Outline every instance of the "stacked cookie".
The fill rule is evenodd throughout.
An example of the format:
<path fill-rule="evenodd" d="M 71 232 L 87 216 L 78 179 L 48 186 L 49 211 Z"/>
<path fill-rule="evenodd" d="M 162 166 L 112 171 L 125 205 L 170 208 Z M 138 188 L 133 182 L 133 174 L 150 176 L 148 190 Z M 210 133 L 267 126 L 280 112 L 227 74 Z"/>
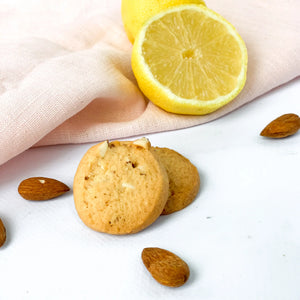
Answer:
<path fill-rule="evenodd" d="M 191 203 L 195 198 L 199 190 L 200 180 L 196 167 L 187 159 L 175 151 L 166 148 L 152 147 L 148 139 L 143 138 L 135 141 L 116 141 L 110 142 L 106 141 L 96 145 L 89 149 L 80 162 L 75 176 L 73 189 L 76 210 L 84 223 L 89 227 L 97 231 L 113 234 L 126 234 L 135 233 L 142 230 L 153 223 L 161 214 L 169 214 L 182 209 Z"/>

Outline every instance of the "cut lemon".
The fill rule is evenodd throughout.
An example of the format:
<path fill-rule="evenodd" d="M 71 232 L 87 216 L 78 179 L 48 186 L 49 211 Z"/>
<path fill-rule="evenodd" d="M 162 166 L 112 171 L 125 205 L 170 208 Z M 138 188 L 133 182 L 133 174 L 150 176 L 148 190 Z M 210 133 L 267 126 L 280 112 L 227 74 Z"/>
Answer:
<path fill-rule="evenodd" d="M 177 5 L 188 4 L 198 4 L 205 5 L 204 0 L 122 0 L 121 9 L 122 20 L 124 25 L 125 30 L 129 40 L 133 43 L 137 34 L 140 30 L 142 26 L 149 18 L 166 9 Z"/>
<path fill-rule="evenodd" d="M 201 5 L 180 5 L 161 12 L 147 21 L 142 28 L 135 41 L 132 54 L 132 67 L 139 86 L 144 95 L 155 104 L 167 111 L 180 114 L 186 114 L 201 115 L 210 113 L 225 105 L 237 96 L 244 86 L 246 80 L 247 64 L 247 50 L 244 42 L 233 26 L 217 13 Z"/>

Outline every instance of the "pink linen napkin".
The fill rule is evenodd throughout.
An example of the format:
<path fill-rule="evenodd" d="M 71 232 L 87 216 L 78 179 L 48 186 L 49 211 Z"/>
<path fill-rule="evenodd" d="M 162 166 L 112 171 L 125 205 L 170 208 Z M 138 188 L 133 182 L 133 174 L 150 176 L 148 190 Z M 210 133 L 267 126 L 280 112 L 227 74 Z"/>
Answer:
<path fill-rule="evenodd" d="M 300 19 L 298 15 L 300 8 L 300 0 L 273 1 L 251 0 L 206 0 L 207 6 L 224 16 L 235 26 L 245 41 L 248 49 L 249 61 L 247 82 L 243 91 L 234 101 L 217 111 L 205 116 L 183 116 L 168 113 L 160 109 L 144 98 L 137 86 L 130 67 L 131 47 L 123 29 L 120 12 L 121 0 L 34 0 L 30 1 L 16 0 L 0 0 L 0 165 L 32 146 L 58 144 L 92 142 L 189 127 L 211 121 L 232 111 L 276 87 L 298 76 L 300 72 Z"/>

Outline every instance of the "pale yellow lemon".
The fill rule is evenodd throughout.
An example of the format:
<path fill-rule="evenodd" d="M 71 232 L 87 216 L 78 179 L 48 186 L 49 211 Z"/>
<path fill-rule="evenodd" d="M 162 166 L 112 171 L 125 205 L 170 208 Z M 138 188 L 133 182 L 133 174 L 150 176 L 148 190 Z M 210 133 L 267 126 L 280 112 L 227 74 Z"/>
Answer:
<path fill-rule="evenodd" d="M 125 30 L 130 41 L 133 43 L 135 38 L 142 26 L 149 18 L 166 9 L 177 5 L 186 4 L 198 4 L 205 5 L 205 2 L 202 0 L 122 0 L 121 9 L 122 18 Z"/>
<path fill-rule="evenodd" d="M 220 15 L 204 6 L 200 5 L 179 5 L 155 15 L 144 24 L 135 41 L 132 54 L 132 67 L 140 89 L 153 103 L 167 111 L 180 114 L 186 114 L 201 115 L 210 113 L 225 105 L 237 96 L 244 86 L 246 80 L 247 64 L 247 50 L 244 42 L 234 27 Z"/>

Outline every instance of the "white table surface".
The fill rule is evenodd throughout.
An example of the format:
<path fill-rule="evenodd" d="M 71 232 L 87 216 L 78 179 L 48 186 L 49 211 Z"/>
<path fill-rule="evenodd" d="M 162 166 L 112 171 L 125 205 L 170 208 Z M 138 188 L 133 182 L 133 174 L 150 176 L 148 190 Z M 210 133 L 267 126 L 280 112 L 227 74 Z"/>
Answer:
<path fill-rule="evenodd" d="M 57 199 L 43 202 L 26 201 L 18 195 L 17 188 L 21 180 L 33 176 L 43 176 L 59 179 L 71 187 L 74 174 L 80 159 L 92 144 L 55 146 L 31 149 L 0 167 L 0 216 L 7 227 L 7 242 L 0 250 L 0 300 L 87 299 L 165 299 L 234 300 L 300 300 L 300 132 L 289 138 L 278 140 L 264 139 L 258 134 L 268 122 L 285 113 L 300 113 L 300 80 L 296 79 L 226 116 L 207 124 L 187 129 L 147 135 L 153 145 L 175 149 L 190 159 L 198 168 L 201 178 L 201 190 L 194 202 L 184 210 L 168 216 L 161 216 L 152 226 L 137 234 L 126 236 L 113 236 L 92 231 L 81 222 L 74 207 L 72 191 Z M 140 256 L 143 248 L 152 246 L 165 248 L 181 256 L 190 265 L 191 275 L 187 284 L 180 288 L 170 288 L 159 285 L 148 273 L 142 263 Z"/>

